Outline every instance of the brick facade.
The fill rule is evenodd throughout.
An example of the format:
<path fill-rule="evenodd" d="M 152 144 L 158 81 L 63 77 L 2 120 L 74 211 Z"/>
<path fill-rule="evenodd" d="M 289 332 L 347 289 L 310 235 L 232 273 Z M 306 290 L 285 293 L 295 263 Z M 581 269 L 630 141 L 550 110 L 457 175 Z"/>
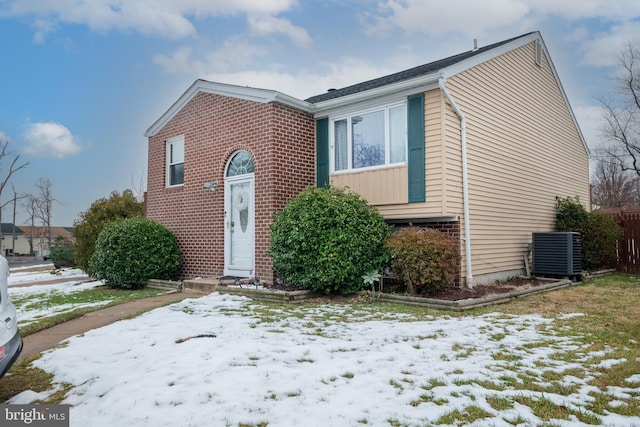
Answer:
<path fill-rule="evenodd" d="M 270 258 L 266 256 L 269 240 L 269 227 L 273 213 L 283 208 L 288 200 L 315 182 L 315 149 L 314 122 L 311 115 L 274 102 L 265 103 L 201 92 L 196 95 L 154 135 L 149 138 L 148 151 L 148 180 L 145 201 L 145 216 L 166 226 L 173 232 L 183 253 L 183 264 L 181 276 L 185 278 L 222 276 L 224 267 L 224 177 L 227 163 L 235 152 L 246 149 L 252 156 L 255 168 L 254 178 L 255 260 L 254 275 L 265 282 L 273 282 Z M 179 135 L 185 135 L 184 186 L 166 189 L 166 140 Z M 219 184 L 215 192 L 204 189 L 202 184 L 218 180 Z"/>

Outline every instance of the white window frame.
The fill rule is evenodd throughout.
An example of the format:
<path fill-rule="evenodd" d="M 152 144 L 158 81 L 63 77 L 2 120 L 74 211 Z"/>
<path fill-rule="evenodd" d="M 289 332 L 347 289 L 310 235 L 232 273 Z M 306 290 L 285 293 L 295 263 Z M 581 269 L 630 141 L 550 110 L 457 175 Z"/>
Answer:
<path fill-rule="evenodd" d="M 334 116 L 330 116 L 329 142 L 330 150 L 330 172 L 336 174 L 357 172 L 369 170 L 382 169 L 407 164 L 408 152 L 407 123 L 406 117 L 407 113 L 407 100 L 400 102 L 395 102 L 381 105 Z M 353 151 L 352 128 L 352 118 L 358 116 L 376 112 L 379 111 L 384 111 L 384 123 L 385 133 L 384 137 L 385 151 L 385 164 L 358 168 L 353 168 Z M 394 108 L 400 106 L 404 106 L 405 111 L 404 148 L 405 152 L 404 161 L 400 162 L 391 163 L 391 148 L 389 111 Z M 347 169 L 336 170 L 335 165 L 335 126 L 336 122 L 347 119 Z"/>
<path fill-rule="evenodd" d="M 167 188 L 179 187 L 184 186 L 184 157 L 185 152 L 184 135 L 177 136 L 167 139 L 166 144 L 166 183 Z M 171 166 L 176 165 L 181 163 L 183 164 L 183 179 L 182 183 L 176 184 L 171 185 Z M 183 152 L 183 156 L 182 162 L 172 162 L 171 155 L 172 150 L 171 149 L 173 145 L 179 143 L 182 145 Z"/>

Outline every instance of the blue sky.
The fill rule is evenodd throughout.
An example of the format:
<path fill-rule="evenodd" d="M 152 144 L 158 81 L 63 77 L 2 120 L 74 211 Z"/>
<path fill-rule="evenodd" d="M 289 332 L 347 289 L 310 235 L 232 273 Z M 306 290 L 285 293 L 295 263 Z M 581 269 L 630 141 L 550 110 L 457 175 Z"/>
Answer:
<path fill-rule="evenodd" d="M 617 56 L 626 41 L 640 41 L 640 3 L 636 0 L 375 0 L 306 1 L 277 0 L 0 0 L 0 138 L 30 166 L 14 175 L 13 182 L 18 193 L 36 192 L 35 183 L 41 177 L 52 181 L 54 198 L 53 225 L 71 226 L 80 212 L 87 210 L 93 201 L 126 188 L 143 191 L 147 165 L 145 131 L 197 78 L 275 90 L 301 98 L 412 67 L 471 49 L 475 38 L 481 46 L 535 30 L 540 30 L 589 146 L 598 145 L 601 110 L 596 98 L 611 95 L 611 78 L 616 70 Z M 0 179 L 4 178 L 10 159 L 0 162 Z M 3 211 L 2 222 L 11 222 L 11 205 Z M 12 197 L 11 188 L 4 190 L 0 204 Z M 26 217 L 19 206 L 17 224 L 24 224 Z"/>

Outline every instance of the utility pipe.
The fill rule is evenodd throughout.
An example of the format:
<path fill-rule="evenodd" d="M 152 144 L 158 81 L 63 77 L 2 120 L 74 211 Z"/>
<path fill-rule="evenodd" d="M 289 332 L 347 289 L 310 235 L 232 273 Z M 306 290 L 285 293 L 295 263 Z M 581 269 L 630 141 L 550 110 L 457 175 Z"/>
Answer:
<path fill-rule="evenodd" d="M 442 74 L 439 80 L 439 85 L 440 89 L 456 113 L 460 120 L 462 163 L 463 197 L 464 227 L 465 250 L 466 266 L 466 284 L 469 288 L 473 288 L 473 280 L 471 256 L 471 249 L 469 209 L 468 184 L 467 155 L 466 132 L 466 121 L 464 115 L 455 102 L 446 87 L 446 79 Z"/>

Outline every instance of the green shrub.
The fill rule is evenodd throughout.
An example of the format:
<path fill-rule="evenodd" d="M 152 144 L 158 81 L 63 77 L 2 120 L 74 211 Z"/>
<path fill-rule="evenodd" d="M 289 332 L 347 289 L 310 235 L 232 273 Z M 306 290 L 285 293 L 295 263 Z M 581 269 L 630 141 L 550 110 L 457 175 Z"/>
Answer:
<path fill-rule="evenodd" d="M 433 293 L 442 288 L 453 284 L 459 268 L 460 256 L 458 245 L 446 234 L 433 229 L 413 227 L 406 227 L 393 232 L 387 242 L 387 249 L 390 255 L 390 264 L 393 271 L 407 287 L 407 291 L 412 294 L 418 293 L 423 294 Z"/>
<path fill-rule="evenodd" d="M 125 190 L 121 194 L 115 191 L 111 193 L 109 199 L 103 198 L 93 202 L 88 210 L 81 213 L 75 222 L 72 232 L 76 242 L 76 259 L 77 265 L 89 275 L 93 277 L 94 273 L 91 268 L 90 261 L 95 249 L 95 243 L 102 229 L 108 224 L 119 219 L 131 218 L 143 215 L 143 204 L 138 201 L 131 190 Z"/>
<path fill-rule="evenodd" d="M 362 276 L 366 273 L 380 268 L 385 258 L 384 241 L 389 229 L 379 211 L 355 193 L 333 187 L 317 188 L 310 187 L 288 202 L 284 210 L 276 214 L 270 227 L 271 237 L 268 255 L 272 258 L 274 271 L 287 283 L 327 294 L 347 294 L 356 292 L 364 287 Z"/>
<path fill-rule="evenodd" d="M 616 267 L 617 259 L 616 242 L 623 236 L 623 230 L 612 216 L 600 211 L 591 211 L 589 217 L 586 230 L 586 238 L 583 238 L 583 265 L 587 270 L 608 267 Z"/>
<path fill-rule="evenodd" d="M 580 233 L 582 240 L 582 268 L 586 270 L 615 266 L 616 262 L 616 241 L 622 237 L 622 230 L 613 217 L 600 211 L 587 211 L 580 203 L 578 198 L 573 199 L 567 198 L 556 198 L 556 231 L 562 231 L 567 232 L 571 231 Z"/>
<path fill-rule="evenodd" d="M 136 289 L 144 287 L 149 279 L 171 280 L 175 278 L 179 272 L 181 264 L 181 253 L 172 233 L 162 225 L 141 217 L 114 221 L 103 228 L 97 239 L 95 250 L 90 261 L 91 266 L 97 278 L 105 281 L 108 286 L 129 289 Z"/>
<path fill-rule="evenodd" d="M 54 241 L 50 248 L 49 256 L 55 267 L 55 268 L 70 267 L 75 266 L 75 245 L 71 240 L 67 239 L 60 235 L 54 236 Z"/>
<path fill-rule="evenodd" d="M 577 232 L 584 229 L 589 217 L 589 213 L 576 196 L 575 200 L 569 197 L 563 199 L 563 198 L 556 197 L 555 216 L 555 227 L 556 231 L 573 231 Z"/>

